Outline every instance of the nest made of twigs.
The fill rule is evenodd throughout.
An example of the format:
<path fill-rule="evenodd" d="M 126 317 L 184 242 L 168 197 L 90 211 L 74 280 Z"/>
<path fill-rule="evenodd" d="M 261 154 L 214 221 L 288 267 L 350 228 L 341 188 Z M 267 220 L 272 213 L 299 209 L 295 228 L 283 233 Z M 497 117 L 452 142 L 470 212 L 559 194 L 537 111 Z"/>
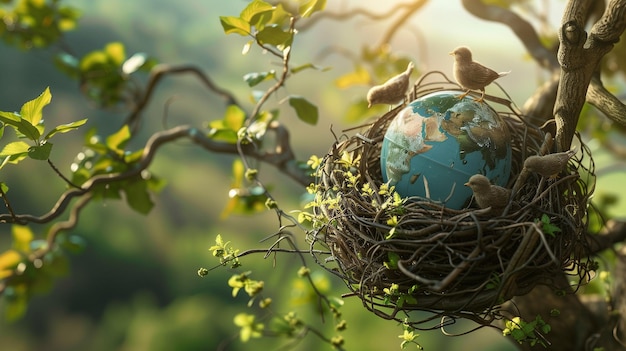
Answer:
<path fill-rule="evenodd" d="M 512 170 L 508 185 L 513 191 L 511 203 L 502 214 L 495 214 L 488 209 L 468 208 L 455 211 L 435 202 L 420 198 L 400 198 L 383 182 L 380 167 L 380 155 L 383 136 L 390 122 L 407 105 L 402 105 L 381 116 L 360 133 L 336 141 L 318 168 L 314 214 L 314 229 L 309 237 L 313 244 L 325 246 L 331 254 L 327 257 L 319 257 L 319 262 L 344 280 L 354 295 L 358 296 L 367 308 L 384 318 L 400 320 L 396 315 L 400 311 L 421 310 L 434 311 L 447 316 L 484 316 L 496 306 L 515 296 L 524 294 L 537 284 L 549 282 L 555 271 L 566 270 L 582 276 L 586 275 L 584 231 L 586 227 L 586 209 L 594 178 L 593 162 L 588 148 L 579 140 L 578 151 L 559 178 L 549 179 L 522 170 L 526 156 L 549 153 L 552 139 L 516 111 L 509 100 L 487 95 L 486 99 L 502 118 L 510 131 L 512 151 Z M 418 81 L 407 98 L 409 102 L 428 93 L 441 90 L 456 90 L 460 89 L 440 72 L 431 72 Z M 435 76 L 438 81 L 427 82 Z"/>

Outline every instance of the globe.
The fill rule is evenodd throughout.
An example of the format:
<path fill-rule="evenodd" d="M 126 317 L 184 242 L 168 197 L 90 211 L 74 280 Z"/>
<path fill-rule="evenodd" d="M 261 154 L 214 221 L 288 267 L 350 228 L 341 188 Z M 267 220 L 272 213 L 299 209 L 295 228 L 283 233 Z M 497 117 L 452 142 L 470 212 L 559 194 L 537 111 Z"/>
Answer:
<path fill-rule="evenodd" d="M 485 102 L 476 102 L 471 96 L 459 99 L 460 91 L 437 91 L 423 96 L 413 101 L 398 113 L 390 123 L 384 137 L 381 149 L 381 168 L 383 181 L 395 186 L 395 190 L 403 197 L 415 197 L 436 202 L 453 209 L 462 209 L 469 205 L 473 191 L 464 185 L 472 175 L 480 173 L 486 176 L 495 184 L 503 186 L 508 182 L 511 170 L 511 153 L 510 136 L 506 125 L 496 111 Z"/>

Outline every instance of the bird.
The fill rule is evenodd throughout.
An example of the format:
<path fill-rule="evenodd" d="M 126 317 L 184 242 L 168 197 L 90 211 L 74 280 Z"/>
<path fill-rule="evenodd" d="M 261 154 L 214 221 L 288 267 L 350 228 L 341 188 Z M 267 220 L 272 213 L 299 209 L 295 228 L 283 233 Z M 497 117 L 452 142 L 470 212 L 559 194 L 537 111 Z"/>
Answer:
<path fill-rule="evenodd" d="M 473 192 L 476 202 L 480 208 L 485 208 L 490 207 L 494 210 L 502 210 L 507 206 L 511 194 L 511 190 L 497 185 L 492 185 L 487 177 L 481 174 L 475 174 L 469 178 L 469 180 L 463 185 L 470 187 Z"/>
<path fill-rule="evenodd" d="M 485 87 L 490 84 L 495 80 L 510 73 L 510 71 L 498 73 L 491 69 L 486 67 L 479 63 L 472 60 L 472 54 L 469 48 L 464 46 L 455 48 L 452 52 L 448 53 L 454 56 L 453 73 L 456 81 L 466 92 L 459 96 L 459 99 L 463 99 L 471 90 L 480 90 L 482 93 L 481 97 L 474 100 L 482 103 L 485 93 Z"/>
<path fill-rule="evenodd" d="M 556 178 L 561 171 L 565 168 L 570 158 L 574 156 L 576 152 L 574 148 L 567 151 L 549 154 L 541 156 L 536 155 L 530 156 L 524 161 L 524 169 L 538 174 L 544 177 L 551 178 Z"/>
<path fill-rule="evenodd" d="M 409 86 L 409 79 L 414 67 L 413 63 L 409 62 L 405 71 L 391 78 L 381 85 L 376 85 L 369 89 L 367 96 L 368 108 L 376 104 L 387 104 L 392 105 L 401 101 L 405 98 L 406 92 Z"/>

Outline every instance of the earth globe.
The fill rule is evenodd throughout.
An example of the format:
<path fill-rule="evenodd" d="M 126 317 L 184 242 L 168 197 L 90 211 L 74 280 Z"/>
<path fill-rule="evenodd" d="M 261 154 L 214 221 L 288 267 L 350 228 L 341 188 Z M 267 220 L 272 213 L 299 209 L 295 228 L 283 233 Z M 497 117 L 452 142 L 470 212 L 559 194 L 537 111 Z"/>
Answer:
<path fill-rule="evenodd" d="M 381 149 L 381 168 L 383 180 L 394 186 L 397 193 L 404 197 L 414 197 L 431 200 L 453 209 L 461 209 L 469 206 L 473 191 L 464 185 L 473 174 L 483 174 L 495 184 L 505 186 L 509 179 L 511 168 L 511 153 L 510 136 L 506 125 L 496 111 L 484 102 L 477 102 L 471 97 L 458 98 L 461 93 L 457 91 L 437 91 L 423 96 L 411 102 L 394 117 L 385 134 Z"/>

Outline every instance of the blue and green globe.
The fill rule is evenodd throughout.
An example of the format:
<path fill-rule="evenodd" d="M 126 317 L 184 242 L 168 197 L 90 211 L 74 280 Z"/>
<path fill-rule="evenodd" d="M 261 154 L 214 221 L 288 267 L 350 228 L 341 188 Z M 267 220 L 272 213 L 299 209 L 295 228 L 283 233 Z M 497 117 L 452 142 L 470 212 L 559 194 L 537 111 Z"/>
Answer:
<path fill-rule="evenodd" d="M 511 153 L 510 134 L 501 117 L 486 102 L 476 102 L 471 96 L 459 100 L 460 91 L 439 91 L 421 97 L 408 104 L 391 122 L 384 137 L 381 152 L 381 166 L 383 181 L 395 186 L 396 191 L 403 197 L 418 197 L 440 203 L 449 208 L 462 209 L 468 205 L 473 191 L 464 185 L 472 175 L 480 173 L 486 176 L 495 184 L 503 186 L 508 182 L 511 170 Z"/>

